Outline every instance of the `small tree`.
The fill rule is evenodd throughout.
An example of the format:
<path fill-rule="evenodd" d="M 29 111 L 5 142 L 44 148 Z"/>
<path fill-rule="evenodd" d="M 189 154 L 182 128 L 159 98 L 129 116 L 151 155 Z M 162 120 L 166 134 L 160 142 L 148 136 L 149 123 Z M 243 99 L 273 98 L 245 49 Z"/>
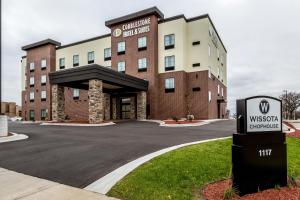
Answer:
<path fill-rule="evenodd" d="M 287 112 L 287 119 L 291 119 L 293 118 L 293 114 L 300 106 L 300 93 L 292 92 L 288 92 L 290 93 L 285 93 L 279 96 L 279 97 L 282 101 L 283 105 L 282 103 L 283 112 Z"/>

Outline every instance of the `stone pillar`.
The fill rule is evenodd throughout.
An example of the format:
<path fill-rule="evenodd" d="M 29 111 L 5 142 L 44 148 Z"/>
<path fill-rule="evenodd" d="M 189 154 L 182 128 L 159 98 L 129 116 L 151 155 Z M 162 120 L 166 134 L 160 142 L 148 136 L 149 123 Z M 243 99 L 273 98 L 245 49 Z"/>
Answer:
<path fill-rule="evenodd" d="M 64 87 L 62 86 L 60 86 L 56 84 L 52 86 L 52 120 L 55 121 L 61 121 L 65 120 L 65 104 Z"/>
<path fill-rule="evenodd" d="M 106 120 L 110 120 L 110 95 L 106 93 L 104 93 L 103 103 L 104 115 L 104 119 Z"/>
<path fill-rule="evenodd" d="M 135 99 L 137 98 L 134 97 L 129 98 L 131 99 L 130 102 L 130 119 L 136 119 L 136 100 Z"/>
<path fill-rule="evenodd" d="M 117 119 L 117 109 L 116 102 L 116 98 L 112 98 L 112 119 L 115 120 Z"/>
<path fill-rule="evenodd" d="M 146 98 L 147 100 L 146 92 L 144 91 L 142 91 L 137 93 L 137 119 L 140 120 L 146 119 Z"/>
<path fill-rule="evenodd" d="M 102 81 L 100 80 L 89 80 L 89 89 L 88 93 L 89 99 L 89 123 L 91 124 L 95 124 L 103 122 L 104 115 L 103 106 L 103 95 Z"/>

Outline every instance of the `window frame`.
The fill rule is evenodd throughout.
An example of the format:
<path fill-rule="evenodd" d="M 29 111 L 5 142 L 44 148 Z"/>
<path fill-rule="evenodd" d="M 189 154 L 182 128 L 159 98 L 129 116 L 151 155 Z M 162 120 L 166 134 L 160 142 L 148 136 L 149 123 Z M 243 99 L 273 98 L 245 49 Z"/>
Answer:
<path fill-rule="evenodd" d="M 78 100 L 80 96 L 80 90 L 76 88 L 73 88 L 72 91 L 72 96 L 74 100 Z M 79 91 L 77 92 L 74 91 Z"/>
<path fill-rule="evenodd" d="M 79 66 L 79 55 L 77 54 L 75 55 L 73 55 L 73 67 Z M 78 58 L 76 64 L 75 61 L 75 57 L 77 57 Z"/>
<path fill-rule="evenodd" d="M 88 52 L 87 56 L 88 64 L 93 64 L 95 60 L 95 55 L 94 51 L 89 51 L 91 52 Z M 92 59 L 93 60 L 90 59 L 91 57 Z M 93 56 L 90 56 L 91 55 Z"/>
<path fill-rule="evenodd" d="M 119 61 L 117 65 L 117 71 L 121 73 L 125 73 L 126 69 L 126 62 L 124 61 Z M 124 63 L 124 66 L 120 66 L 123 67 L 124 67 L 124 70 L 120 71 L 120 67 L 119 65 L 122 63 Z"/>
<path fill-rule="evenodd" d="M 138 51 L 139 51 L 147 50 L 147 36 L 141 36 L 143 37 L 139 37 L 138 40 Z M 144 43 L 139 41 L 143 39 L 145 39 L 145 45 L 141 46 L 139 45 L 142 44 Z"/>
<path fill-rule="evenodd" d="M 175 34 L 173 33 L 174 34 L 169 34 L 164 36 L 164 46 L 165 50 L 171 49 L 175 48 Z M 171 37 L 171 40 L 169 41 L 165 39 L 168 38 Z M 170 42 L 170 44 L 166 44 L 166 41 Z"/>
<path fill-rule="evenodd" d="M 172 56 L 165 56 L 164 64 L 165 66 L 165 71 L 170 71 L 175 70 L 175 59 L 175 55 L 170 55 Z M 174 61 L 170 63 L 172 64 L 173 62 L 174 65 L 167 66 L 167 64 L 169 64 L 169 62 L 166 61 L 169 59 L 170 59 L 173 58 L 174 60 Z"/>
<path fill-rule="evenodd" d="M 41 75 L 41 85 L 46 85 L 47 81 L 47 75 Z M 45 77 L 45 79 L 42 78 Z M 43 80 L 44 80 L 44 81 L 43 82 Z"/>
<path fill-rule="evenodd" d="M 126 42 L 125 41 L 121 41 L 117 43 L 117 53 L 118 55 L 122 55 L 126 53 Z M 119 50 L 120 45 L 119 47 L 120 44 L 124 44 L 124 48 L 120 49 Z"/>
<path fill-rule="evenodd" d="M 47 98 L 47 93 L 46 90 L 43 90 L 41 91 L 41 101 L 46 101 Z M 45 96 L 43 97 L 43 96 Z M 44 94 L 44 95 L 43 95 Z"/>
<path fill-rule="evenodd" d="M 165 93 L 171 93 L 175 92 L 175 78 L 173 77 L 168 77 L 170 78 L 166 78 L 165 81 Z M 173 81 L 168 83 L 168 81 L 171 81 L 171 80 Z"/>
<path fill-rule="evenodd" d="M 65 69 L 65 58 L 59 58 L 59 69 Z M 63 64 L 62 66 L 62 62 L 63 60 Z"/>
<path fill-rule="evenodd" d="M 41 59 L 40 65 L 41 63 L 41 68 L 42 70 L 47 68 L 47 61 L 45 58 Z M 43 64 L 43 60 L 45 64 L 44 66 Z"/>
<path fill-rule="evenodd" d="M 138 61 L 138 72 L 143 72 L 147 71 L 147 66 L 148 68 L 147 63 L 148 65 L 147 60 L 147 58 L 143 57 L 145 58 L 139 58 Z M 146 66 L 141 67 L 140 65 L 141 63 L 145 65 Z M 142 61 L 140 60 L 144 60 L 144 62 Z"/>
<path fill-rule="evenodd" d="M 41 120 L 44 121 L 47 117 L 47 110 L 45 109 L 41 109 L 41 114 L 40 112 L 41 116 Z M 42 115 L 45 114 L 44 116 Z"/>
<path fill-rule="evenodd" d="M 35 83 L 35 79 L 34 76 L 31 76 L 29 79 L 29 83 L 30 87 L 34 87 Z"/>
<path fill-rule="evenodd" d="M 29 65 L 29 71 L 32 72 L 35 70 L 35 63 L 34 62 L 30 62 Z"/>
<path fill-rule="evenodd" d="M 34 102 L 35 98 L 35 94 L 34 91 L 31 91 L 29 94 L 29 100 L 30 102 Z"/>
<path fill-rule="evenodd" d="M 111 60 L 111 48 L 105 48 L 104 51 L 104 61 L 108 61 Z M 109 51 L 109 54 L 107 55 L 106 51 Z"/>

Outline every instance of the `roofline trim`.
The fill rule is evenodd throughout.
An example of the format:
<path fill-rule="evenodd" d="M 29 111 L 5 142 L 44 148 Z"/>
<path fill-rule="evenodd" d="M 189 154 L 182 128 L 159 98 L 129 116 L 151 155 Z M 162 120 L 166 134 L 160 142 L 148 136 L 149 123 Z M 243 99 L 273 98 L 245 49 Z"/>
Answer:
<path fill-rule="evenodd" d="M 110 32 L 109 34 L 106 34 L 102 35 L 87 39 L 83 40 L 81 40 L 77 42 L 72 43 L 57 47 L 56 49 L 59 50 L 57 49 L 61 49 L 77 45 L 84 43 L 90 42 L 95 40 L 102 39 L 107 37 L 111 37 L 111 36 Z"/>
<path fill-rule="evenodd" d="M 178 15 L 171 17 L 159 20 L 158 22 L 159 24 L 168 22 L 180 19 L 184 19 L 187 23 L 195 21 L 206 18 L 208 18 L 218 37 L 226 53 L 227 53 L 226 47 L 225 46 L 221 38 L 218 33 L 218 32 L 213 23 L 209 15 L 210 14 L 205 14 L 190 18 L 186 18 L 184 14 L 180 14 L 182 15 Z"/>
<path fill-rule="evenodd" d="M 53 40 L 48 38 L 48 39 L 43 40 L 38 42 L 23 46 L 21 49 L 25 51 L 35 48 L 50 44 L 57 46 L 60 46 L 61 44 L 60 42 Z"/>

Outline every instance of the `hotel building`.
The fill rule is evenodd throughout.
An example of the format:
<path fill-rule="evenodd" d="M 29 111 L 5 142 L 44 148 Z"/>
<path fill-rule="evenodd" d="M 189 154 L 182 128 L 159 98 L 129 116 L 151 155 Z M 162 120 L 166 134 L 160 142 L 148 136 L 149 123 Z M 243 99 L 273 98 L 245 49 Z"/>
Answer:
<path fill-rule="evenodd" d="M 111 33 L 65 45 L 53 40 L 48 39 L 21 47 L 27 53 L 22 58 L 22 114 L 24 120 L 47 120 L 60 121 L 64 120 L 85 121 L 92 123 L 99 123 L 104 120 L 127 119 L 166 119 L 171 117 L 184 118 L 191 114 L 197 119 L 226 118 L 227 82 L 227 52 L 209 15 L 203 15 L 191 18 L 187 18 L 183 15 L 166 18 L 157 7 L 147 9 L 105 22 Z"/>

